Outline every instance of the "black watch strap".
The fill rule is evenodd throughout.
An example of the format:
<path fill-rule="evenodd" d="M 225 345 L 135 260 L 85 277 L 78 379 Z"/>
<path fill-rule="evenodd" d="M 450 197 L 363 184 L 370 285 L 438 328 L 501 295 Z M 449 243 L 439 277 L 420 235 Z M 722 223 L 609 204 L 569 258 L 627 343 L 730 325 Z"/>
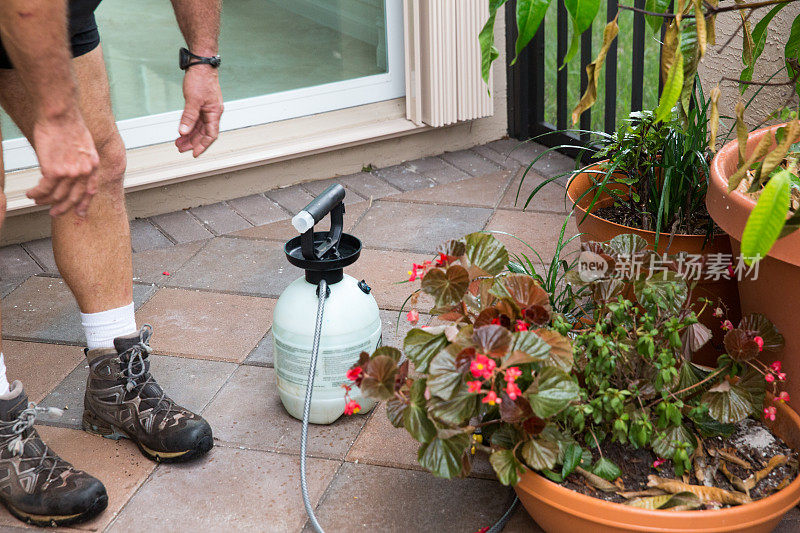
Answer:
<path fill-rule="evenodd" d="M 199 56 L 190 52 L 186 47 L 181 47 L 179 53 L 179 65 L 181 70 L 185 70 L 194 65 L 207 64 L 214 68 L 218 68 L 221 64 L 221 59 L 219 55 L 209 57 Z"/>

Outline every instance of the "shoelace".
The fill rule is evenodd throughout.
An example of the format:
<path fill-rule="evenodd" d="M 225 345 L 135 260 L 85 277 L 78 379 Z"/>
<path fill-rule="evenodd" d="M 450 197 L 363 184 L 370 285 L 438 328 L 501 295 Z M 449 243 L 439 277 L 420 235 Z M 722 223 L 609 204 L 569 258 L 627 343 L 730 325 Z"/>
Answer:
<path fill-rule="evenodd" d="M 14 421 L 0 421 L 0 438 L 3 444 L 13 456 L 21 456 L 24 452 L 26 443 L 31 440 L 33 433 L 28 431 L 33 427 L 38 413 L 44 413 L 59 417 L 63 415 L 63 410 L 52 407 L 40 407 L 29 401 L 27 408 L 21 411 Z M 72 466 L 67 464 L 51 451 L 47 445 L 43 443 L 44 449 L 38 463 L 37 468 L 41 468 L 47 460 L 51 460 L 51 464 L 47 472 L 46 483 L 50 482 L 57 469 L 65 471 L 72 470 Z"/>
<path fill-rule="evenodd" d="M 149 324 L 144 324 L 139 332 L 139 342 L 120 355 L 128 354 L 126 369 L 120 373 L 122 377 L 127 378 L 126 390 L 130 392 L 138 387 L 140 396 L 147 385 L 151 384 L 155 385 L 160 392 L 160 396 L 156 397 L 148 397 L 143 399 L 152 399 L 157 401 L 154 411 L 157 412 L 163 409 L 167 409 L 167 414 L 172 411 L 178 412 L 171 400 L 156 382 L 152 376 L 148 374 L 144 381 L 139 381 L 146 373 L 145 358 L 153 351 L 148 342 L 152 335 L 152 326 Z"/>

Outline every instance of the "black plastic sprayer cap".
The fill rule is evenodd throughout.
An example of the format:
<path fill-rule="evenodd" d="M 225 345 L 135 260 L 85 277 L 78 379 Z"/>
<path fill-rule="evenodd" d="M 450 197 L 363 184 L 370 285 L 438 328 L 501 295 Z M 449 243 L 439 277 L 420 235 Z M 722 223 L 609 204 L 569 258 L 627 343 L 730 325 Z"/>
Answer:
<path fill-rule="evenodd" d="M 343 232 L 344 205 L 345 189 L 338 183 L 327 188 L 292 219 L 292 224 L 301 234 L 285 243 L 285 252 L 289 263 L 305 270 L 306 279 L 309 283 L 318 284 L 323 278 L 329 285 L 343 280 L 343 268 L 353 263 L 358 259 L 362 246 L 359 239 Z M 330 230 L 326 232 L 314 232 L 314 225 L 323 220 L 330 213 L 331 220 Z"/>

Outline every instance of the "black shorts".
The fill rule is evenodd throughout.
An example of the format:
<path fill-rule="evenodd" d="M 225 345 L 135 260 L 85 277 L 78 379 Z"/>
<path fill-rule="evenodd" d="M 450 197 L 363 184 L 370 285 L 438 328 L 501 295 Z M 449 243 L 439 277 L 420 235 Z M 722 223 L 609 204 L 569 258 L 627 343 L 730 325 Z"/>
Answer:
<path fill-rule="evenodd" d="M 101 0 L 69 0 L 68 17 L 68 31 L 73 57 L 77 57 L 87 53 L 96 48 L 101 43 L 94 13 Z M 0 69 L 14 69 L 13 65 L 0 40 Z"/>

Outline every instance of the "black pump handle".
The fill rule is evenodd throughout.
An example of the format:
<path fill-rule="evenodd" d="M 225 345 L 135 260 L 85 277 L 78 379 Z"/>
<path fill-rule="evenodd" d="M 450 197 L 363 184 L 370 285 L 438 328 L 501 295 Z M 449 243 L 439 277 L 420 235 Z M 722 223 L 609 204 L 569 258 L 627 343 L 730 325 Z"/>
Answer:
<path fill-rule="evenodd" d="M 336 251 L 340 241 L 343 229 L 343 218 L 345 210 L 343 201 L 345 196 L 345 188 L 339 184 L 332 184 L 306 206 L 303 210 L 313 218 L 315 224 L 321 222 L 330 212 L 331 218 L 331 226 L 326 240 L 314 246 L 313 227 L 301 234 L 301 248 L 304 258 L 310 260 L 321 259 L 332 250 Z"/>

